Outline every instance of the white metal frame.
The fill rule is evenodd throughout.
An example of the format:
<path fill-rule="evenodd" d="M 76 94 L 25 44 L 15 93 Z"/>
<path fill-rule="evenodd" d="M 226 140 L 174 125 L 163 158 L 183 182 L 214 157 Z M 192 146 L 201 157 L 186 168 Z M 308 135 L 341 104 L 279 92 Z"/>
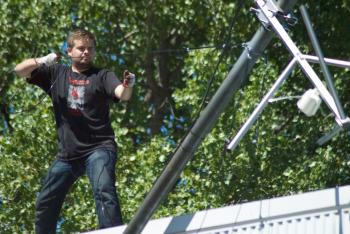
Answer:
<path fill-rule="evenodd" d="M 240 141 L 261 113 L 268 103 L 268 102 L 274 95 L 290 74 L 297 63 L 312 83 L 318 90 L 322 99 L 327 105 L 335 116 L 335 120 L 337 124 L 332 131 L 321 138 L 317 142 L 320 146 L 329 140 L 336 134 L 343 129 L 343 127 L 350 124 L 350 120 L 349 117 L 342 118 L 339 109 L 338 109 L 334 98 L 320 79 L 309 63 L 320 63 L 319 58 L 315 56 L 302 54 L 301 52 L 292 40 L 276 16 L 278 12 L 278 8 L 273 0 L 255 0 L 256 4 L 261 9 L 259 10 L 261 21 L 270 28 L 274 30 L 281 39 L 287 48 L 293 56 L 293 58 L 281 74 L 268 92 L 257 106 L 253 112 L 227 147 L 228 149 L 233 150 L 238 145 Z M 329 65 L 345 68 L 350 68 L 350 62 L 336 59 L 325 58 L 325 63 Z"/>

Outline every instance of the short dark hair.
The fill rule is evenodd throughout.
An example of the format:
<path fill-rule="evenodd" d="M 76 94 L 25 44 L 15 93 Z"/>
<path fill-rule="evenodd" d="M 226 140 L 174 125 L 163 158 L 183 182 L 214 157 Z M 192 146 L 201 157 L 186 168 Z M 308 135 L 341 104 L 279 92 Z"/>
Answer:
<path fill-rule="evenodd" d="M 71 48 L 74 46 L 74 40 L 92 40 L 94 44 L 95 47 L 96 45 L 96 40 L 94 35 L 90 32 L 84 29 L 80 28 L 76 28 L 70 33 L 67 39 L 68 47 Z"/>

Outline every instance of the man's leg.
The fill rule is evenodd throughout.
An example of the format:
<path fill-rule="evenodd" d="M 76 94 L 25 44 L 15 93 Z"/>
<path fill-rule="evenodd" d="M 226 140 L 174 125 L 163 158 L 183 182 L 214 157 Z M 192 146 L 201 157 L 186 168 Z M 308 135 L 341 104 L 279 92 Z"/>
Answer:
<path fill-rule="evenodd" d="M 116 155 L 114 152 L 104 149 L 98 149 L 89 156 L 86 161 L 86 172 L 88 176 L 93 189 L 94 196 L 96 205 L 96 211 L 98 216 L 99 224 L 100 228 L 103 228 L 115 226 L 122 225 L 122 218 L 118 198 L 116 193 L 115 180 L 115 171 Z"/>
<path fill-rule="evenodd" d="M 55 233 L 56 229 L 57 222 L 62 205 L 66 195 L 69 189 L 79 175 L 71 173 L 76 169 L 71 163 L 55 160 L 49 170 L 41 191 L 37 198 L 36 207 L 35 222 L 36 234 L 42 234 Z"/>

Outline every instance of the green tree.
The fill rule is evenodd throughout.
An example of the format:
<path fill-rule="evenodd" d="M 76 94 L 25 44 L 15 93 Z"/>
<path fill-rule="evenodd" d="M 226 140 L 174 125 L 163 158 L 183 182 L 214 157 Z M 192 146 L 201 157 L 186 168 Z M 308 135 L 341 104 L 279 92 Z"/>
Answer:
<path fill-rule="evenodd" d="M 40 188 L 40 183 L 56 153 L 56 136 L 50 102 L 39 89 L 28 85 L 11 72 L 15 64 L 28 57 L 41 56 L 52 50 L 60 50 L 64 55 L 64 41 L 72 26 L 86 27 L 95 33 L 98 39 L 97 65 L 110 68 L 119 76 L 126 67 L 137 74 L 137 84 L 133 100 L 127 104 L 119 104 L 113 107 L 112 115 L 116 138 L 119 146 L 117 167 L 118 189 L 125 221 L 129 221 L 169 159 L 176 146 L 197 114 L 209 81 L 215 70 L 225 38 L 229 38 L 224 55 L 208 93 L 208 100 L 214 94 L 243 49 L 241 45 L 249 39 L 260 24 L 249 11 L 250 5 L 245 2 L 238 10 L 239 2 L 210 0 L 206 1 L 113 1 L 26 1 L 8 0 L 1 5 L 0 23 L 1 65 L 0 93 L 7 106 L 12 107 L 14 111 L 10 116 L 10 122 L 15 131 L 0 135 L 0 205 L 0 229 L 2 233 L 18 233 L 33 232 L 35 198 Z M 276 102 L 269 105 L 236 150 L 232 152 L 225 151 L 225 141 L 235 134 L 291 58 L 279 39 L 274 39 L 242 89 L 235 96 L 182 174 L 172 192 L 157 211 L 153 218 L 194 212 L 206 208 L 224 206 L 228 204 L 289 194 L 346 184 L 349 180 L 349 145 L 346 131 L 340 134 L 326 145 L 318 148 L 313 143 L 334 125 L 334 120 L 324 103 L 316 116 L 309 118 L 297 111 L 295 99 Z M 307 6 L 326 57 L 349 58 L 348 29 L 343 19 L 349 16 L 349 3 L 342 1 L 307 1 Z M 60 232 L 64 233 L 95 229 L 97 225 L 88 179 L 84 178 L 76 184 L 67 198 L 61 216 Z M 292 96 L 299 95 L 312 86 L 297 68 L 288 79 L 276 96 Z M 347 96 L 350 90 L 346 70 L 332 69 L 339 94 L 347 114 L 349 104 Z M 300 23 L 289 32 L 304 53 L 313 53 L 304 26 Z M 203 46 L 219 46 L 215 48 L 192 50 Z M 69 62 L 65 56 L 63 62 Z M 301 19 L 296 9 L 295 14 Z"/>

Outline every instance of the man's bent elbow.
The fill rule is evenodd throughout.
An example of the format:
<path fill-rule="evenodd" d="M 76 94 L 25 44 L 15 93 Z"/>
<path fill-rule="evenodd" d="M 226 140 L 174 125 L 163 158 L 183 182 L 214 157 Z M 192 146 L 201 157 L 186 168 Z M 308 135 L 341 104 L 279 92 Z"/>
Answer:
<path fill-rule="evenodd" d="M 21 77 L 26 77 L 29 75 L 23 70 L 25 69 L 23 69 L 18 65 L 16 65 L 14 69 L 15 74 Z"/>
<path fill-rule="evenodd" d="M 15 74 L 21 77 L 23 76 L 23 74 L 21 70 L 22 69 L 17 68 L 19 67 L 17 65 L 14 69 Z"/>

